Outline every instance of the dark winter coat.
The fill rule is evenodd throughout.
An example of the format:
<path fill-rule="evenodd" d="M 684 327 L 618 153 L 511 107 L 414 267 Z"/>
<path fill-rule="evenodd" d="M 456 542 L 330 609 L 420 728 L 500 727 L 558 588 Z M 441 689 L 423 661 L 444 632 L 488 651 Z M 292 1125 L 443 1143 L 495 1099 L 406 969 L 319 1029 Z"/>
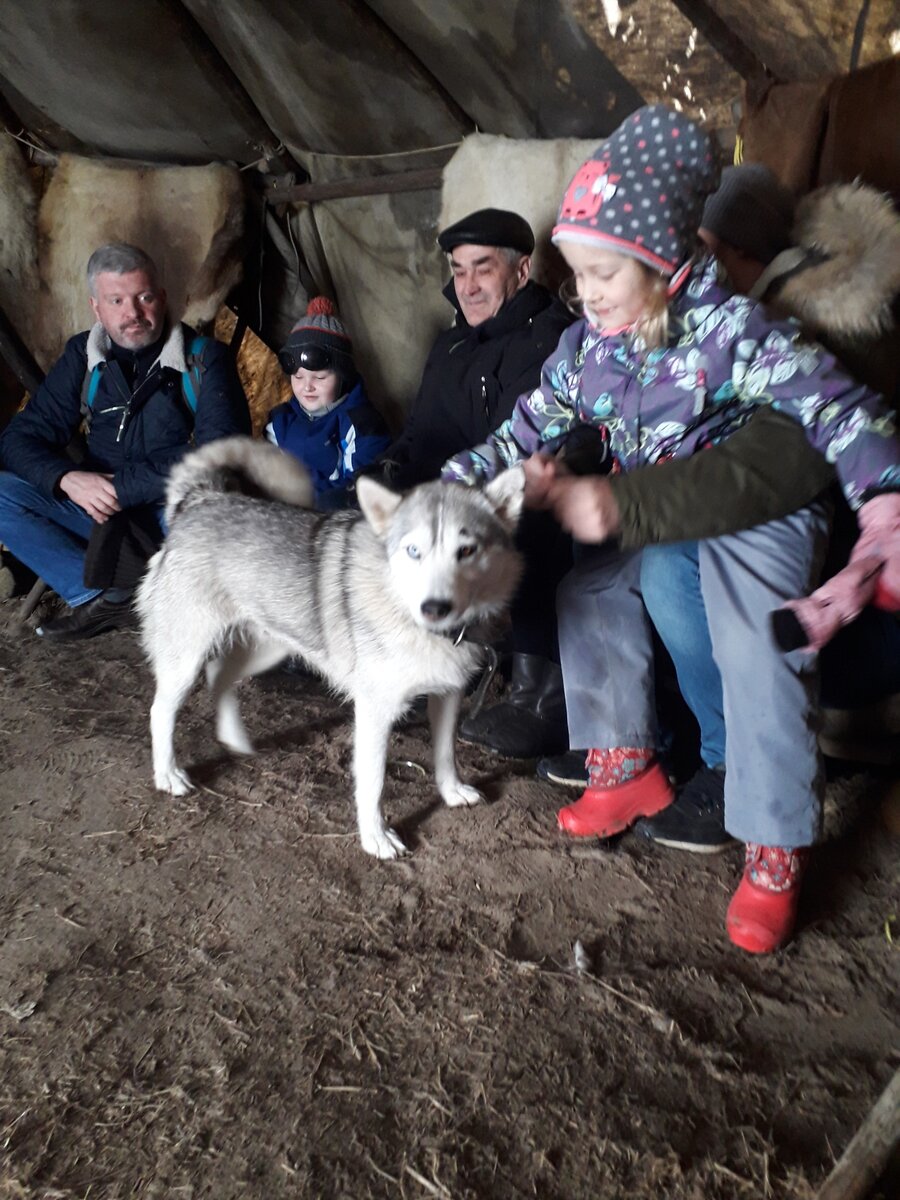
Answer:
<path fill-rule="evenodd" d="M 368 399 L 361 379 L 340 403 L 321 415 L 310 415 L 295 398 L 271 410 L 268 434 L 271 430 L 271 440 L 304 463 L 310 473 L 316 494 L 346 487 L 360 470 L 370 465 L 385 451 L 390 443 L 390 437 L 384 421 Z"/>
<path fill-rule="evenodd" d="M 120 362 L 101 324 L 68 340 L 62 355 L 24 409 L 14 417 L 0 439 L 0 464 L 52 497 L 61 477 L 75 468 L 66 450 L 81 425 L 84 380 L 96 364 L 102 365 L 86 436 L 86 459 L 76 468 L 111 474 L 121 507 L 162 503 L 168 473 L 192 443 L 199 446 L 225 436 L 252 432 L 248 405 L 227 347 L 211 339 L 202 354 L 197 412 L 192 414 L 182 392 L 182 374 L 187 368 L 186 349 L 196 334 L 182 323 L 172 327 L 156 358 L 145 372 L 140 367 L 131 385 L 126 379 L 127 359 Z"/>
<path fill-rule="evenodd" d="M 461 314 L 452 281 L 443 292 L 458 312 L 455 326 L 439 335 L 427 359 L 420 388 L 403 431 L 385 456 L 400 465 L 394 481 L 400 488 L 437 477 L 444 462 L 452 455 L 480 443 L 511 414 L 517 397 L 539 385 L 541 366 L 557 346 L 561 334 L 573 319 L 564 306 L 540 285 L 530 281 L 507 302 L 495 316 L 472 328 Z"/>

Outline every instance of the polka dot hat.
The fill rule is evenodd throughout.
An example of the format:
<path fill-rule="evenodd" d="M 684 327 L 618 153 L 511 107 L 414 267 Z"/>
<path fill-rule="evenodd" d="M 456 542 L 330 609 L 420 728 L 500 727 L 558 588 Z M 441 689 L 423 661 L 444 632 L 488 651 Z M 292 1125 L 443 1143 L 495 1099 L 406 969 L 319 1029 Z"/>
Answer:
<path fill-rule="evenodd" d="M 694 122 L 661 104 L 640 108 L 621 124 L 578 171 L 566 191 L 552 235 L 553 243 L 576 242 L 610 249 L 632 256 L 670 277 L 693 251 L 706 197 L 718 186 L 717 157 L 712 139 Z"/>

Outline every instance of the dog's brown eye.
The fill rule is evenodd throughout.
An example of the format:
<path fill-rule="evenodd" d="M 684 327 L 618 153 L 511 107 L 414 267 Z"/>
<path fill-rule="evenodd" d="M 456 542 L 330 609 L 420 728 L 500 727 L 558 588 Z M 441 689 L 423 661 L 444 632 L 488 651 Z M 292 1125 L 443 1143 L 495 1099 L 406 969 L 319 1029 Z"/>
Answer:
<path fill-rule="evenodd" d="M 462 546 L 458 550 L 457 554 L 458 560 L 466 559 L 472 557 L 478 548 L 475 544 Z"/>

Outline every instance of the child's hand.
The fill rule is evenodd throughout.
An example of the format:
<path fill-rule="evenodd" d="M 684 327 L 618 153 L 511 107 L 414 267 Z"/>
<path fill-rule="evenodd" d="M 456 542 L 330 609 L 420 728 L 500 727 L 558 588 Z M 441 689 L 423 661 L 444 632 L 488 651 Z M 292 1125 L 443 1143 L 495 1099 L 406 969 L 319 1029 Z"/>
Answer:
<path fill-rule="evenodd" d="M 524 506 L 530 509 L 549 509 L 548 494 L 555 481 L 567 472 L 555 458 L 536 453 L 526 460 L 523 465 L 525 477 Z"/>
<path fill-rule="evenodd" d="M 618 534 L 620 526 L 620 513 L 614 493 L 607 479 L 600 477 L 569 477 L 557 477 L 551 484 L 546 497 L 546 506 L 551 508 L 560 524 L 578 541 L 585 543 L 601 543 Z"/>

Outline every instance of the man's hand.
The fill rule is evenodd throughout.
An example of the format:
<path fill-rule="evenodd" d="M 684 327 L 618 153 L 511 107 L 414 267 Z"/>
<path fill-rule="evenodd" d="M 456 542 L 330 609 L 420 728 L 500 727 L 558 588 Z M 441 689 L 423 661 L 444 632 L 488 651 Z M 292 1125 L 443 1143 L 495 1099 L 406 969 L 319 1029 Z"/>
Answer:
<path fill-rule="evenodd" d="M 560 461 L 554 458 L 536 452 L 523 463 L 525 477 L 524 506 L 530 509 L 547 509 L 551 507 L 548 497 L 555 481 L 568 473 Z"/>
<path fill-rule="evenodd" d="M 601 543 L 618 534 L 620 525 L 620 513 L 616 499 L 608 480 L 602 477 L 591 477 L 559 476 L 550 485 L 546 494 L 545 507 L 551 508 L 560 524 L 565 529 L 580 543 Z"/>
<path fill-rule="evenodd" d="M 103 524 L 115 513 L 120 511 L 121 507 L 110 475 L 86 471 L 71 471 L 62 476 L 58 484 L 60 491 L 75 503 L 84 509 L 93 520 L 99 524 Z"/>

